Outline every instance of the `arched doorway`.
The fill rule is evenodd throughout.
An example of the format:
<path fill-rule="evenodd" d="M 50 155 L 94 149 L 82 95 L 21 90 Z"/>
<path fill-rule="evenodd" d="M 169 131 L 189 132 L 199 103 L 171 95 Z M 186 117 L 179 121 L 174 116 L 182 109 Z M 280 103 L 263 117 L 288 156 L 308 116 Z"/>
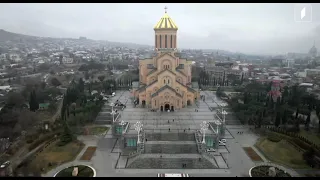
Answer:
<path fill-rule="evenodd" d="M 164 106 L 165 111 L 171 110 L 170 109 L 170 105 L 169 104 L 165 104 L 165 108 Z"/>
<path fill-rule="evenodd" d="M 173 113 L 174 109 L 174 106 L 171 106 L 171 110 Z"/>
<path fill-rule="evenodd" d="M 146 103 L 146 101 L 144 100 L 142 100 L 142 107 L 145 107 Z"/>
<path fill-rule="evenodd" d="M 188 106 L 191 105 L 191 101 L 189 100 L 187 100 L 187 104 Z"/>
<path fill-rule="evenodd" d="M 162 113 L 163 110 L 163 106 L 162 105 L 160 109 Z"/>

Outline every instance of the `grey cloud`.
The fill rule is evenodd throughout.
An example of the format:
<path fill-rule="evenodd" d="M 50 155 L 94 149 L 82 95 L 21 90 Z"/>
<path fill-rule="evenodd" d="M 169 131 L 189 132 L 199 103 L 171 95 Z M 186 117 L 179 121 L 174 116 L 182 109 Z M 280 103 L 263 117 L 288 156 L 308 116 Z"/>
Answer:
<path fill-rule="evenodd" d="M 294 4 L 270 4 L 176 4 L 172 3 L 168 4 L 168 13 L 179 27 L 178 42 L 179 47 L 186 48 L 221 49 L 246 53 L 254 53 L 271 54 L 293 52 L 307 52 L 312 45 L 314 40 L 320 44 L 320 4 L 312 4 L 313 8 L 313 23 L 300 23 L 294 22 Z M 153 27 L 164 13 L 163 7 L 167 4 L 114 4 L 58 4 L 60 3 L 52 4 L 1 4 L 0 9 L 0 29 L 32 35 L 58 37 L 68 37 L 77 38 L 80 36 L 85 36 L 92 39 L 135 43 L 153 45 Z"/>

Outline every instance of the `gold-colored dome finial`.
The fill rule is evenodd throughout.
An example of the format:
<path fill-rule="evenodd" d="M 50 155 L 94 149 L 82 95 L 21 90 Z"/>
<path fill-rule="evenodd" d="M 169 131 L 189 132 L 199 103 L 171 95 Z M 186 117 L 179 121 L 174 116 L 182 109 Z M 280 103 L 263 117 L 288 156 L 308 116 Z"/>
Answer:
<path fill-rule="evenodd" d="M 169 16 L 167 12 L 167 8 L 168 9 L 166 5 L 165 7 L 165 13 L 158 23 L 154 26 L 155 31 L 156 30 L 159 29 L 171 29 L 178 30 L 178 27 L 175 23 Z"/>

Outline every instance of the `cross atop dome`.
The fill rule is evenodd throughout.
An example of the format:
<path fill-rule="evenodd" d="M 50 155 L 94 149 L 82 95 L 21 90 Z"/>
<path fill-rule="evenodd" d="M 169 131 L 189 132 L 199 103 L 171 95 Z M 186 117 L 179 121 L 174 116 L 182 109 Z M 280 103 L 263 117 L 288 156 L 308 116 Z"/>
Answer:
<path fill-rule="evenodd" d="M 166 5 L 165 7 L 164 10 L 165 8 L 165 13 L 167 13 L 167 9 L 168 9 Z"/>

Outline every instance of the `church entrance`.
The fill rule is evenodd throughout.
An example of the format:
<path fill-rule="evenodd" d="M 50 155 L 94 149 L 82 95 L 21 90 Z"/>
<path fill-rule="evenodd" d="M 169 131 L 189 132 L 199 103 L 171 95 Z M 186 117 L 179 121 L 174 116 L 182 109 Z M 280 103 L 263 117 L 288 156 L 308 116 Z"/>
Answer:
<path fill-rule="evenodd" d="M 162 113 L 163 111 L 163 107 L 162 105 L 160 109 L 161 111 Z"/>
<path fill-rule="evenodd" d="M 170 110 L 170 105 L 169 104 L 165 104 L 165 108 L 164 106 L 165 110 L 166 111 Z"/>
<path fill-rule="evenodd" d="M 171 106 L 171 110 L 173 113 L 174 109 L 174 106 Z"/>
<path fill-rule="evenodd" d="M 187 105 L 190 106 L 191 105 L 191 101 L 189 100 L 187 100 Z"/>
<path fill-rule="evenodd" d="M 144 100 L 142 100 L 142 107 L 145 107 L 146 103 L 146 101 Z"/>

